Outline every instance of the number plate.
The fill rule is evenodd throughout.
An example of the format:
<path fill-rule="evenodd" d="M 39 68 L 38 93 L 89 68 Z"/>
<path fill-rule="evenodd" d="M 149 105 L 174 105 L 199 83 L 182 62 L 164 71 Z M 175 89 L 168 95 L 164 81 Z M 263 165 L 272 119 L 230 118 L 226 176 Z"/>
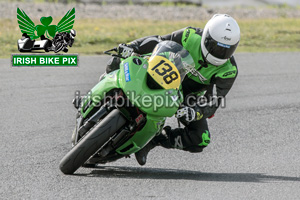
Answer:
<path fill-rule="evenodd" d="M 166 89 L 179 89 L 181 83 L 181 79 L 179 71 L 173 63 L 167 59 L 161 56 L 156 56 L 151 58 L 150 57 L 149 63 L 148 72 L 156 82 Z"/>

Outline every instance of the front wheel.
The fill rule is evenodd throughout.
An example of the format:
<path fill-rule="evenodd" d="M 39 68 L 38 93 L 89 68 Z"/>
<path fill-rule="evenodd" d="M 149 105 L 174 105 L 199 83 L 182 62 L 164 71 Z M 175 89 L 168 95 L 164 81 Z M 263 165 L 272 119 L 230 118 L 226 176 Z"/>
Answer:
<path fill-rule="evenodd" d="M 93 155 L 109 140 L 109 138 L 113 136 L 121 127 L 125 125 L 126 119 L 122 115 L 118 109 L 115 109 L 108 114 L 105 118 L 92 128 L 83 139 L 68 152 L 60 162 L 60 170 L 65 174 L 72 174 L 81 166 Z"/>
<path fill-rule="evenodd" d="M 55 45 L 54 52 L 57 53 L 64 49 L 65 45 L 61 43 L 56 43 Z"/>

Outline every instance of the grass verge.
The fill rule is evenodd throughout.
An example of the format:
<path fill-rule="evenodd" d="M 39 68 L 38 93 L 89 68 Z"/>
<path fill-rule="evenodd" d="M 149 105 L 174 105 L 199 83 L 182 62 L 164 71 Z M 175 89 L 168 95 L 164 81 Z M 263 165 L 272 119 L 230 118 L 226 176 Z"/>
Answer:
<path fill-rule="evenodd" d="M 75 22 L 74 28 L 78 34 L 75 41 L 74 46 L 70 49 L 69 53 L 78 53 L 86 55 L 98 54 L 102 54 L 104 50 L 109 49 L 121 43 L 125 43 L 144 36 L 159 34 L 160 35 L 168 34 L 176 30 L 189 26 L 200 27 L 204 27 L 206 21 L 177 21 L 173 22 L 169 21 L 158 21 L 142 20 L 120 19 L 116 20 L 108 19 L 80 19 Z M 282 18 L 280 19 L 239 20 L 238 21 L 242 32 L 241 39 L 237 52 L 260 52 L 293 51 L 300 51 L 300 19 L 290 19 Z M 16 20 L 4 19 L 0 19 L 0 41 L 1 45 L 0 54 L 0 58 L 8 58 L 11 53 L 18 53 L 17 46 L 17 40 L 22 36 Z M 52 24 L 58 23 L 59 19 L 55 19 Z M 38 20 L 34 20 L 34 22 L 39 25 Z"/>

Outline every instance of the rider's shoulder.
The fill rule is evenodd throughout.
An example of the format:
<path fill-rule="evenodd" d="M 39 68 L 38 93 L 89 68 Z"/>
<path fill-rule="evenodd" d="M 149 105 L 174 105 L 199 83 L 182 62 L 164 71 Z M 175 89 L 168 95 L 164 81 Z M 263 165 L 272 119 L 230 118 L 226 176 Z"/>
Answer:
<path fill-rule="evenodd" d="M 203 30 L 203 29 L 195 27 L 189 26 L 190 27 L 186 27 L 185 30 L 185 31 L 194 33 L 195 34 L 202 36 Z"/>
<path fill-rule="evenodd" d="M 197 40 L 200 40 L 202 35 L 202 29 L 193 27 L 185 27 L 187 28 L 183 29 L 182 37 L 182 41 L 181 39 L 183 45 L 185 45 L 189 42 L 195 43 L 196 42 L 200 42 Z"/>

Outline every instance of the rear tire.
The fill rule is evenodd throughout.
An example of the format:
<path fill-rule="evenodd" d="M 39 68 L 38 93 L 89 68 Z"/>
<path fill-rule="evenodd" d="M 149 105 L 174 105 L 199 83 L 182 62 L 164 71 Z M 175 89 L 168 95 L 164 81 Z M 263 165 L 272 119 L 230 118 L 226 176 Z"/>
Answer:
<path fill-rule="evenodd" d="M 45 52 L 49 52 L 49 47 L 50 49 L 49 42 L 47 42 L 46 46 L 45 44 L 44 50 Z"/>
<path fill-rule="evenodd" d="M 61 171 L 65 174 L 72 174 L 81 166 L 93 155 L 106 143 L 109 138 L 113 136 L 121 127 L 125 125 L 126 119 L 122 115 L 118 109 L 115 109 L 108 114 L 105 118 L 92 128 L 83 139 L 68 152 L 61 161 L 59 166 Z"/>

